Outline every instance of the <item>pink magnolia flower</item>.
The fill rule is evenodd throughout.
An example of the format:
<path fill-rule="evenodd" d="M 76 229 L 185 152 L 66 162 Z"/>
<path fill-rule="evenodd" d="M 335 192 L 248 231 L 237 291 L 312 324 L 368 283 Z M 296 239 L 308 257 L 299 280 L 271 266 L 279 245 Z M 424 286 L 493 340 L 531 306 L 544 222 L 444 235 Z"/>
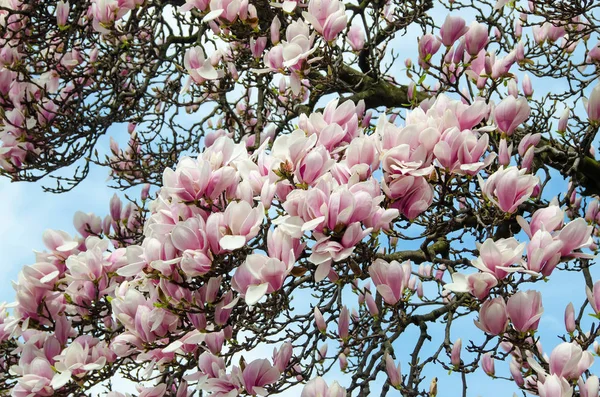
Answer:
<path fill-rule="evenodd" d="M 375 140 L 371 137 L 360 137 L 353 139 L 347 147 L 345 153 L 346 164 L 350 167 L 350 172 L 358 174 L 361 180 L 364 180 L 372 175 L 379 167 L 379 152 Z"/>
<path fill-rule="evenodd" d="M 560 252 L 563 257 L 569 256 L 572 257 L 590 257 L 584 254 L 573 252 L 576 250 L 589 247 L 593 241 L 591 236 L 593 231 L 593 226 L 587 224 L 584 218 L 577 218 L 564 226 L 558 234 L 557 238 L 562 244 Z"/>
<path fill-rule="evenodd" d="M 267 244 L 269 257 L 278 259 L 287 264 L 295 263 L 296 259 L 300 257 L 304 249 L 304 245 L 299 238 L 295 238 L 284 232 L 282 228 L 276 227 L 273 232 L 270 228 L 267 235 Z"/>
<path fill-rule="evenodd" d="M 540 397 L 570 397 L 573 395 L 573 391 L 572 387 L 567 380 L 557 375 L 552 375 L 544 378 L 546 379 L 543 381 L 537 381 L 537 386 Z"/>
<path fill-rule="evenodd" d="M 289 364 L 293 354 L 293 347 L 290 341 L 286 341 L 281 345 L 280 349 L 274 348 L 273 353 L 273 366 L 281 373 L 285 373 L 286 370 Z"/>
<path fill-rule="evenodd" d="M 597 396 L 599 392 L 600 386 L 599 378 L 593 374 L 592 376 L 588 377 L 584 384 L 583 378 L 579 378 L 578 384 L 579 390 L 581 397 L 593 397 Z"/>
<path fill-rule="evenodd" d="M 410 273 L 406 275 L 403 268 L 403 265 L 396 261 L 389 263 L 381 259 L 376 259 L 373 264 L 369 267 L 369 273 L 377 289 L 377 291 L 383 298 L 386 303 L 390 305 L 394 305 L 402 298 L 404 289 L 407 284 Z"/>
<path fill-rule="evenodd" d="M 587 298 L 590 304 L 596 315 L 600 315 L 600 281 L 598 281 L 593 285 L 593 290 L 588 287 L 586 287 L 586 292 Z"/>
<path fill-rule="evenodd" d="M 73 220 L 73 224 L 76 230 L 85 238 L 91 235 L 99 235 L 102 231 L 102 222 L 101 218 L 97 216 L 92 213 L 84 213 L 80 211 L 77 211 L 74 216 Z"/>
<path fill-rule="evenodd" d="M 192 10 L 193 8 L 197 8 L 198 10 L 203 11 L 207 8 L 209 4 L 209 0 L 186 0 L 184 5 L 180 6 L 178 10 L 180 11 L 178 12 L 186 12 Z"/>
<path fill-rule="evenodd" d="M 218 74 L 210 62 L 205 59 L 204 50 L 198 45 L 187 50 L 184 56 L 184 65 L 188 73 L 196 83 L 201 84 L 207 80 L 213 80 L 218 79 Z"/>
<path fill-rule="evenodd" d="M 390 384 L 395 388 L 399 388 L 402 384 L 402 380 L 401 367 L 400 363 L 396 366 L 393 359 L 390 354 L 386 352 L 385 356 L 385 360 L 386 372 L 388 376 Z"/>
<path fill-rule="evenodd" d="M 286 32 L 286 41 L 281 44 L 283 47 L 283 66 L 294 72 L 304 70 L 309 56 L 318 48 L 313 45 L 314 39 L 314 34 L 311 35 L 308 25 L 301 20 L 297 20 L 288 25 Z M 300 93 L 301 85 L 300 79 L 297 73 L 291 73 L 290 80 L 292 91 L 296 96 Z"/>
<path fill-rule="evenodd" d="M 315 323 L 317 327 L 317 328 L 321 333 L 325 333 L 326 331 L 327 326 L 323 316 L 320 310 L 315 305 L 314 311 Z"/>
<path fill-rule="evenodd" d="M 560 261 L 561 257 L 561 251 L 563 244 L 560 240 L 554 240 L 550 233 L 542 229 L 537 231 L 533 236 L 530 243 L 527 246 L 527 260 L 525 264 L 526 269 L 536 273 L 540 273 L 544 276 L 549 276 Z"/>
<path fill-rule="evenodd" d="M 470 274 L 467 278 L 467 280 L 469 291 L 472 295 L 481 300 L 485 299 L 489 294 L 490 290 L 498 284 L 498 282 L 495 276 L 489 273 L 484 272 L 480 273 Z"/>
<path fill-rule="evenodd" d="M 576 343 L 572 342 L 571 343 L 565 342 L 554 348 L 550 356 L 549 367 L 550 365 L 550 372 L 568 380 L 577 380 L 593 363 L 594 359 L 592 353 L 585 351 Z"/>
<path fill-rule="evenodd" d="M 365 35 L 361 27 L 360 27 L 354 23 L 350 28 L 348 32 L 347 40 L 351 47 L 353 51 L 357 52 L 362 50 L 364 46 L 365 42 Z"/>
<path fill-rule="evenodd" d="M 475 321 L 475 325 L 486 333 L 493 335 L 498 335 L 504 332 L 508 323 L 508 319 L 507 308 L 503 297 L 500 297 L 485 301 L 481 307 L 479 314 L 479 321 Z"/>
<path fill-rule="evenodd" d="M 261 202 L 253 209 L 250 204 L 245 201 L 239 202 L 231 202 L 225 210 L 223 220 L 227 228 L 227 233 L 218 241 L 222 249 L 229 250 L 234 250 L 243 247 L 246 243 L 257 235 L 264 218 L 264 208 Z"/>
<path fill-rule="evenodd" d="M 556 198 L 551 201 L 550 206 L 536 210 L 532 216 L 530 223 L 528 223 L 520 216 L 516 217 L 519 224 L 530 238 L 540 230 L 543 228 L 546 231 L 551 233 L 562 227 L 565 215 L 563 210 L 559 206 Z"/>
<path fill-rule="evenodd" d="M 54 388 L 58 389 L 66 383 L 54 381 L 54 386 L 50 386 L 55 374 L 50 363 L 44 358 L 40 357 L 36 357 L 28 364 L 22 366 L 23 376 L 19 377 L 11 395 L 17 397 L 40 396 L 42 397 L 55 395 Z"/>
<path fill-rule="evenodd" d="M 277 45 L 280 41 L 280 36 L 281 22 L 277 16 L 275 16 L 275 17 L 272 21 L 270 27 L 270 38 L 273 45 Z"/>
<path fill-rule="evenodd" d="M 101 369 L 105 366 L 107 362 L 112 362 L 116 360 L 116 356 L 106 345 L 105 341 L 99 341 L 89 336 L 85 335 L 77 338 L 54 359 L 56 359 L 55 368 L 60 372 L 62 377 L 70 379 L 72 375 L 82 376 L 87 372 Z"/>
<path fill-rule="evenodd" d="M 315 275 L 315 281 L 319 282 L 328 276 L 331 276 L 331 262 L 339 262 L 349 257 L 354 250 L 355 246 L 371 232 L 371 228 L 363 230 L 359 222 L 356 222 L 347 227 L 342 237 L 341 242 L 333 241 L 330 236 L 326 236 L 320 233 L 315 232 L 314 236 L 317 240 L 316 244 L 312 247 L 312 253 L 308 261 L 318 266 Z"/>
<path fill-rule="evenodd" d="M 320 145 L 310 150 L 297 165 L 295 174 L 300 183 L 305 183 L 312 186 L 316 181 L 328 171 L 335 162 L 335 160 L 331 158 L 328 150 L 324 146 Z"/>
<path fill-rule="evenodd" d="M 541 293 L 532 290 L 524 292 L 518 292 L 509 298 L 506 306 L 509 317 L 515 329 L 520 332 L 527 332 L 536 330 L 543 312 L 542 300 Z"/>
<path fill-rule="evenodd" d="M 184 157 L 179 162 L 175 171 L 167 168 L 163 175 L 163 190 L 183 201 L 195 201 L 205 197 L 212 199 L 216 199 L 222 193 L 233 185 L 237 183 L 239 179 L 234 168 L 226 166 L 213 171 L 209 161 L 202 159 L 194 160 L 188 157 Z"/>
<path fill-rule="evenodd" d="M 459 367 L 461 362 L 461 356 L 462 342 L 461 338 L 458 338 L 454 343 L 452 347 L 451 354 L 451 362 L 454 367 Z"/>
<path fill-rule="evenodd" d="M 175 248 L 182 252 L 181 267 L 184 272 L 190 277 L 200 276 L 210 271 L 212 264 L 211 254 L 208 251 L 208 240 L 205 232 L 206 226 L 204 220 L 198 216 L 176 224 L 171 233 L 171 240 Z"/>
<path fill-rule="evenodd" d="M 271 365 L 269 361 L 265 359 L 259 359 L 251 362 L 245 367 L 242 373 L 242 382 L 246 391 L 250 394 L 253 395 L 257 394 L 266 396 L 268 394 L 264 386 L 275 383 L 281 375 L 279 370 Z"/>
<path fill-rule="evenodd" d="M 514 166 L 502 168 L 492 174 L 485 183 L 479 174 L 478 176 L 483 195 L 503 211 L 509 213 L 515 212 L 518 206 L 530 198 L 539 182 L 539 178 L 533 175 L 527 174 L 525 169 L 520 170 Z"/>
<path fill-rule="evenodd" d="M 480 364 L 485 373 L 490 376 L 494 376 L 495 374 L 495 367 L 494 360 L 491 354 L 492 353 L 487 353 L 483 355 L 481 359 Z"/>
<path fill-rule="evenodd" d="M 391 207 L 398 209 L 407 219 L 413 219 L 428 209 L 433 200 L 433 190 L 431 186 L 424 177 L 405 176 L 405 177 L 394 179 L 388 184 L 383 184 L 383 190 L 387 196 L 395 200 Z"/>
<path fill-rule="evenodd" d="M 277 166 L 281 171 L 283 167 L 290 171 L 294 171 L 300 162 L 315 145 L 317 142 L 317 136 L 307 136 L 304 131 L 298 129 L 287 135 L 281 135 L 276 138 L 273 144 L 271 154 L 274 160 L 271 165 L 271 169 Z M 278 159 L 280 163 L 277 162 Z"/>
<path fill-rule="evenodd" d="M 489 40 L 488 35 L 488 29 L 485 25 L 481 24 L 480 25 L 477 21 L 473 21 L 467 31 L 465 35 L 465 47 L 466 51 L 469 55 L 474 56 L 478 55 L 486 46 Z"/>
<path fill-rule="evenodd" d="M 522 85 L 524 95 L 528 98 L 530 98 L 533 94 L 533 89 L 531 80 L 528 74 L 525 74 L 523 78 Z"/>
<path fill-rule="evenodd" d="M 512 153 L 513 145 L 508 146 L 507 143 L 506 139 L 502 138 L 500 142 L 500 143 L 498 151 L 498 163 L 504 166 L 508 166 L 510 163 L 510 159 L 512 155 Z"/>
<path fill-rule="evenodd" d="M 308 12 L 303 12 L 304 17 L 314 28 L 318 32 L 323 35 L 326 41 L 330 42 L 334 40 L 340 32 L 346 28 L 347 22 L 347 18 L 344 5 L 340 0 L 310 0 L 308 4 Z"/>
<path fill-rule="evenodd" d="M 256 15 L 256 9 L 246 1 L 232 0 L 210 0 L 210 12 L 203 18 L 203 22 L 208 22 L 216 20 L 218 18 L 228 23 L 233 23 L 238 17 L 242 20 L 246 20 L 250 16 Z"/>
<path fill-rule="evenodd" d="M 456 16 L 448 15 L 445 20 L 440 29 L 440 35 L 442 43 L 447 47 L 451 46 L 461 37 L 468 31 L 465 20 L 463 18 Z"/>
<path fill-rule="evenodd" d="M 346 390 L 343 388 L 335 381 L 329 387 L 327 384 L 320 376 L 309 381 L 302 390 L 301 397 L 346 397 Z"/>
<path fill-rule="evenodd" d="M 525 98 L 521 98 L 517 99 L 512 96 L 508 96 L 497 105 L 494 110 L 494 119 L 499 130 L 510 136 L 518 126 L 528 119 L 530 114 L 530 107 Z"/>
<path fill-rule="evenodd" d="M 338 334 L 340 338 L 340 339 L 345 340 L 348 338 L 349 334 L 349 330 L 350 314 L 348 308 L 344 305 L 341 310 L 340 313 L 338 321 Z"/>
<path fill-rule="evenodd" d="M 440 49 L 441 43 L 436 37 L 430 34 L 426 34 L 418 40 L 419 62 L 426 65 L 434 54 Z"/>
<path fill-rule="evenodd" d="M 56 13 L 57 23 L 59 27 L 62 27 L 66 25 L 68 21 L 69 11 L 70 6 L 69 1 L 65 2 L 61 0 L 57 3 L 56 8 Z"/>
<path fill-rule="evenodd" d="M 287 265 L 280 261 L 280 260 L 257 254 L 252 254 L 247 256 L 243 264 L 237 268 L 232 279 L 232 288 L 244 296 L 245 300 L 248 305 L 254 305 L 266 294 L 270 294 L 282 288 L 285 279 L 291 270 L 291 265 Z"/>
<path fill-rule="evenodd" d="M 567 306 L 565 310 L 564 318 L 565 328 L 568 333 L 572 333 L 576 330 L 575 313 L 573 304 L 570 302 Z"/>
<path fill-rule="evenodd" d="M 479 161 L 488 148 L 489 142 L 488 134 L 484 134 L 480 137 L 475 133 L 470 130 L 460 130 L 456 127 L 445 130 L 433 151 L 440 165 L 452 172 L 460 174 L 475 175 L 483 168 L 490 164 L 495 156 L 489 156 L 483 161 Z"/>
<path fill-rule="evenodd" d="M 570 109 L 568 107 L 566 108 L 565 108 L 559 119 L 557 126 L 557 130 L 559 133 L 563 133 L 567 131 L 569 118 L 570 113 Z"/>
<path fill-rule="evenodd" d="M 257 39 L 251 38 L 250 41 L 250 49 L 253 56 L 257 59 L 261 57 L 265 49 L 267 42 L 267 37 L 260 37 Z"/>
<path fill-rule="evenodd" d="M 95 25 L 94 27 L 96 28 L 96 24 L 108 25 L 112 23 L 116 19 L 120 18 L 119 5 L 117 0 L 94 0 L 91 6 L 91 11 L 94 19 Z M 102 32 L 102 30 L 96 29 L 97 30 Z"/>
<path fill-rule="evenodd" d="M 509 267 L 516 263 L 520 263 L 523 251 L 525 247 L 525 243 L 520 243 L 512 237 L 507 239 L 500 239 L 494 242 L 491 238 L 486 240 L 483 244 L 478 244 L 479 253 L 479 257 L 472 261 L 473 265 L 482 271 L 492 274 L 499 279 L 505 278 L 508 273 Z"/>

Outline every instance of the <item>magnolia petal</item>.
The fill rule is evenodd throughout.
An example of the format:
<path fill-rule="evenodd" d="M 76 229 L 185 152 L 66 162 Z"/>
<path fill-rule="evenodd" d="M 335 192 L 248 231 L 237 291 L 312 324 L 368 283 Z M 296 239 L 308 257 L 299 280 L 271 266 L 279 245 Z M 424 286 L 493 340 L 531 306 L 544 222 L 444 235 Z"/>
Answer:
<path fill-rule="evenodd" d="M 232 251 L 243 247 L 246 243 L 246 239 L 244 236 L 236 235 L 228 235 L 221 238 L 219 242 L 221 248 Z"/>
<path fill-rule="evenodd" d="M 307 231 L 311 231 L 313 230 L 320 224 L 325 220 L 325 216 L 321 216 L 303 224 L 302 229 L 301 227 L 302 232 Z"/>
<path fill-rule="evenodd" d="M 319 282 L 325 279 L 329 273 L 331 269 L 331 264 L 330 262 L 326 262 L 318 265 L 318 266 L 315 273 L 315 282 Z"/>
<path fill-rule="evenodd" d="M 61 252 L 65 252 L 70 251 L 78 247 L 79 245 L 80 244 L 76 241 L 70 241 L 63 244 L 56 248 L 57 251 Z"/>
<path fill-rule="evenodd" d="M 118 269 L 117 269 L 116 273 L 121 276 L 126 277 L 133 277 L 138 274 L 143 270 L 146 265 L 145 262 L 136 262 L 138 263 L 133 263 L 122 267 Z"/>
<path fill-rule="evenodd" d="M 71 380 L 71 372 L 69 371 L 65 371 L 54 376 L 51 382 L 50 386 L 55 390 L 59 389 L 66 384 Z"/>
<path fill-rule="evenodd" d="M 42 283 L 46 283 L 49 282 L 53 279 L 59 275 L 59 271 L 57 270 L 46 275 L 40 279 L 41 284 Z"/>
<path fill-rule="evenodd" d="M 247 305 L 251 306 L 257 303 L 266 293 L 268 289 L 269 285 L 268 283 L 264 283 L 259 285 L 253 285 L 249 286 L 245 294 L 245 300 Z"/>
<path fill-rule="evenodd" d="M 180 341 L 180 340 L 176 340 L 178 341 L 175 341 L 170 344 L 161 351 L 164 353 L 172 353 L 179 349 L 179 348 L 183 346 L 183 342 Z"/>
<path fill-rule="evenodd" d="M 224 11 L 224 9 L 216 9 L 218 10 L 213 10 L 208 13 L 202 20 L 202 22 L 208 22 L 213 20 L 219 17 Z"/>
<path fill-rule="evenodd" d="M 296 1 L 284 1 L 282 5 L 282 8 L 284 12 L 288 13 L 292 13 L 296 7 L 297 3 Z M 256 390 L 256 386 L 254 389 Z"/>

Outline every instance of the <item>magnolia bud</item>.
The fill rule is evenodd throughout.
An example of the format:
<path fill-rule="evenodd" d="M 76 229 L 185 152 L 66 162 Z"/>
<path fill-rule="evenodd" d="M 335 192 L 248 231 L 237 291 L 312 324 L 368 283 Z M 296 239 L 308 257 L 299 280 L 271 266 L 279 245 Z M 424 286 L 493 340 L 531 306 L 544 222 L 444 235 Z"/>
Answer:
<path fill-rule="evenodd" d="M 326 331 L 326 324 L 322 314 L 319 309 L 316 306 L 314 309 L 315 323 L 318 329 L 321 333 L 325 333 Z"/>

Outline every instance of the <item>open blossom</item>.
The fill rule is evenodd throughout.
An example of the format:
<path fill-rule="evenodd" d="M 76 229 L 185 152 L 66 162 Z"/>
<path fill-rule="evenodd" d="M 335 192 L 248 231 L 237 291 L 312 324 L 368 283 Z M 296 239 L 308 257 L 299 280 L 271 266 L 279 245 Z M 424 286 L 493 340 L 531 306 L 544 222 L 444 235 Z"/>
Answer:
<path fill-rule="evenodd" d="M 316 377 L 318 378 L 311 379 L 304 387 L 301 394 L 301 397 L 342 397 L 346 396 L 346 390 L 342 387 L 335 381 L 329 386 L 327 384 L 321 377 Z"/>
<path fill-rule="evenodd" d="M 550 233 L 544 230 L 538 230 L 533 236 L 530 243 L 527 246 L 527 260 L 524 265 L 527 269 L 536 273 L 540 273 L 546 277 L 550 275 L 561 259 L 561 251 L 563 244 L 560 240 L 555 240 Z"/>
<path fill-rule="evenodd" d="M 539 230 L 543 228 L 546 231 L 551 233 L 563 226 L 565 214 L 558 204 L 557 199 L 553 199 L 548 207 L 543 208 L 536 210 L 533 214 L 530 222 L 528 223 L 520 216 L 516 217 L 519 224 L 530 238 Z"/>
<path fill-rule="evenodd" d="M 490 164 L 494 157 L 490 155 L 483 161 L 481 161 L 483 155 L 488 148 L 489 138 L 487 134 L 480 136 L 470 130 L 460 130 L 456 127 L 445 130 L 439 141 L 435 146 L 434 151 L 437 160 L 441 166 L 452 172 L 461 174 L 474 175 L 478 173 L 481 169 Z"/>
<path fill-rule="evenodd" d="M 564 226 L 558 234 L 557 238 L 561 243 L 561 247 L 560 252 L 562 256 L 581 257 L 589 257 L 591 256 L 573 251 L 589 247 L 592 243 L 592 236 L 593 226 L 587 224 L 584 218 L 577 218 Z"/>
<path fill-rule="evenodd" d="M 182 251 L 181 268 L 188 276 L 193 277 L 202 275 L 210 271 L 212 262 L 208 248 L 208 241 L 205 230 L 206 226 L 201 217 L 194 217 L 178 224 L 172 229 L 171 238 L 174 247 Z"/>
<path fill-rule="evenodd" d="M 340 0 L 310 0 L 308 4 L 308 11 L 303 13 L 304 18 L 313 26 L 316 31 L 323 35 L 326 41 L 331 41 L 335 39 L 340 32 L 346 28 L 347 22 L 347 18 L 344 5 Z"/>
<path fill-rule="evenodd" d="M 242 247 L 251 239 L 257 235 L 264 217 L 264 208 L 261 202 L 254 208 L 244 200 L 239 202 L 231 202 L 227 207 L 224 213 L 224 217 L 223 221 L 226 226 L 227 231 L 223 237 L 219 240 L 219 244 L 223 249 L 232 250 L 238 249 Z"/>
<path fill-rule="evenodd" d="M 11 394 L 18 397 L 32 396 L 30 395 L 41 396 L 51 396 L 55 395 L 54 389 L 51 385 L 56 374 L 53 370 L 50 363 L 44 358 L 36 357 L 29 364 L 21 366 L 21 369 L 25 374 L 19 378 Z M 54 380 L 55 386 L 57 389 L 61 386 L 62 381 L 58 383 Z M 59 377 L 58 373 L 55 377 Z"/>
<path fill-rule="evenodd" d="M 491 289 L 498 284 L 498 279 L 492 273 L 486 272 L 482 272 L 466 275 L 456 272 L 452 274 L 452 283 L 448 283 L 444 285 L 444 289 L 450 291 L 457 293 L 470 293 L 478 299 L 483 300 L 489 295 Z"/>
<path fill-rule="evenodd" d="M 544 381 L 537 381 L 538 392 L 541 397 L 571 397 L 573 394 L 573 390 L 571 386 L 568 381 L 561 377 L 557 375 L 550 375 L 552 376 L 545 377 Z"/>
<path fill-rule="evenodd" d="M 175 172 L 169 168 L 164 171 L 163 178 L 164 190 L 168 193 L 178 198 L 183 201 L 195 201 L 205 197 L 212 199 L 216 198 L 233 185 L 237 183 L 238 177 L 235 171 L 232 167 L 226 166 L 213 171 L 209 161 L 202 159 L 194 160 L 188 157 L 184 157 L 178 162 Z"/>
<path fill-rule="evenodd" d="M 524 243 L 519 244 L 517 240 L 511 237 L 507 239 L 500 239 L 494 242 L 491 238 L 486 240 L 483 244 L 478 245 L 479 251 L 479 257 L 472 261 L 473 266 L 477 267 L 481 271 L 493 274 L 497 279 L 503 279 L 508 273 L 510 266 L 521 262 L 522 253 L 525 247 Z"/>
<path fill-rule="evenodd" d="M 184 65 L 188 73 L 196 83 L 200 84 L 207 80 L 214 80 L 218 78 L 218 73 L 209 61 L 205 58 L 203 49 L 198 45 L 187 50 L 184 57 Z"/>
<path fill-rule="evenodd" d="M 280 378 L 280 373 L 278 369 L 272 366 L 268 360 L 264 359 L 259 359 L 251 362 L 245 367 L 242 373 L 242 382 L 246 391 L 251 394 L 267 395 L 267 390 L 263 387 L 274 383 Z"/>
<path fill-rule="evenodd" d="M 478 177 L 482 191 L 485 196 L 489 200 L 503 211 L 509 213 L 515 212 L 519 205 L 527 200 L 532 196 L 534 189 L 539 183 L 539 178 L 533 175 L 527 174 L 525 169 L 520 170 L 516 167 L 512 166 L 506 168 L 502 168 L 492 174 L 485 183 L 479 174 Z"/>
<path fill-rule="evenodd" d="M 585 351 L 576 343 L 570 343 L 564 342 L 554 348 L 550 356 L 549 366 L 551 374 L 555 374 L 569 380 L 577 380 L 593 363 L 594 359 L 592 353 Z"/>
<path fill-rule="evenodd" d="M 291 266 L 285 264 L 279 260 L 262 255 L 256 254 L 247 255 L 245 262 L 239 267 L 236 270 L 232 280 L 232 288 L 244 295 L 247 304 L 252 305 L 256 303 L 266 294 L 270 294 L 281 289 L 285 279 L 291 270 Z"/>

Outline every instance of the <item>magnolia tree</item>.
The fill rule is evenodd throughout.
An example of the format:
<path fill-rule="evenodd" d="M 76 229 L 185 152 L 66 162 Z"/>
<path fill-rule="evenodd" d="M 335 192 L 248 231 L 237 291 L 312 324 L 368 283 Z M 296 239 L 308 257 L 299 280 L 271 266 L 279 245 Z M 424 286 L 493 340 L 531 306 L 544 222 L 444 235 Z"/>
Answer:
<path fill-rule="evenodd" d="M 46 247 L 17 277 L 15 303 L 0 306 L 0 394 L 20 396 L 82 395 L 96 391 L 125 397 L 115 379 L 133 381 L 139 396 L 242 396 L 287 394 L 305 397 L 466 395 L 471 377 L 488 376 L 511 383 L 524 394 L 546 397 L 598 396 L 599 378 L 590 372 L 600 335 L 600 281 L 594 281 L 593 258 L 598 248 L 600 168 L 592 147 L 600 124 L 599 7 L 593 0 L 555 2 L 391 0 L 348 2 L 337 0 L 88 0 L 82 1 L 0 0 L 0 173 L 14 181 L 35 181 L 46 176 L 46 188 L 56 193 L 74 188 L 87 174 L 91 165 L 108 167 L 113 187 L 141 192 L 141 197 L 127 202 L 114 195 L 105 218 L 80 212 L 74 215 L 75 236 L 51 229 L 42 236 Z M 565 324 L 560 345 L 543 347 L 538 327 L 544 312 L 540 284 L 573 271 L 581 276 L 575 288 L 588 293 L 585 302 L 564 295 Z M 129 143 L 117 138 L 105 152 L 96 144 L 111 126 L 128 130 Z M 450 371 L 458 374 L 459 388 L 439 390 L 434 375 Z M 400 53 L 409 37 L 419 36 L 415 53 Z"/>

